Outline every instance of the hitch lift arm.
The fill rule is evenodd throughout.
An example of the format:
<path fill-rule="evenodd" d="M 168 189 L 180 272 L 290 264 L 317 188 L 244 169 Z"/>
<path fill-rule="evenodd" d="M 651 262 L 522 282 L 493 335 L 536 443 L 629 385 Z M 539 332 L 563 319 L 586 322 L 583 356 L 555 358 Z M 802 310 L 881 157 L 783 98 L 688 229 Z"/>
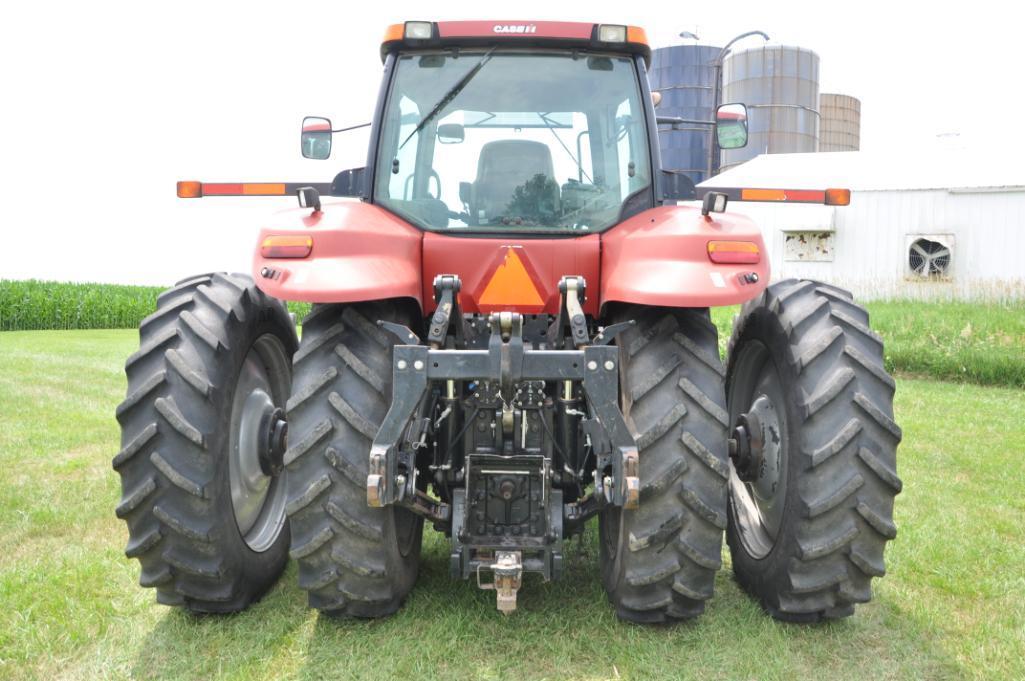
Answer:
<path fill-rule="evenodd" d="M 598 471 L 608 470 L 610 474 L 597 474 L 596 481 L 602 503 L 635 508 L 639 500 L 638 454 L 636 444 L 619 407 L 619 350 L 616 346 L 583 344 L 572 350 L 533 350 L 525 347 L 522 336 L 522 316 L 516 313 L 493 313 L 489 320 L 492 331 L 487 350 L 459 350 L 431 348 L 421 345 L 395 345 L 393 353 L 393 397 L 388 411 L 371 447 L 367 485 L 367 504 L 377 507 L 402 502 L 418 512 L 425 510 L 411 487 L 414 467 L 412 443 L 404 443 L 417 407 L 424 398 L 431 381 L 487 380 L 508 389 L 521 381 L 538 380 L 579 381 L 594 417 L 583 422 L 597 454 Z M 450 281 L 442 287 L 441 296 L 459 289 Z M 448 511 L 434 508 L 429 516 L 438 519 Z M 564 298 L 578 293 L 572 284 L 563 293 Z M 573 305 L 564 301 L 564 308 L 571 313 Z"/>

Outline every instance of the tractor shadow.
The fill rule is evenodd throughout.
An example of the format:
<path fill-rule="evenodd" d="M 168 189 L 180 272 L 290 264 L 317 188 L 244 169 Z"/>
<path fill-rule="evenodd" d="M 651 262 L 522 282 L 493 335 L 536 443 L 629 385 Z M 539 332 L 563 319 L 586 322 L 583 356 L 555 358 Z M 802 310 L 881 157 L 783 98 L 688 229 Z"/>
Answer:
<path fill-rule="evenodd" d="M 411 675 L 427 678 L 564 678 L 568 672 L 566 654 L 583 661 L 582 651 L 588 651 L 587 656 L 601 655 L 600 647 L 617 625 L 600 582 L 596 524 L 580 543 L 577 539 L 565 545 L 565 575 L 557 582 L 546 583 L 537 575 L 527 574 L 518 595 L 517 612 L 507 616 L 497 611 L 495 591 L 479 591 L 474 580 L 463 581 L 449 576 L 449 541 L 440 534 L 426 531 L 418 581 L 402 609 L 391 618 L 370 622 L 319 616 L 310 639 L 305 666 L 298 673 L 298 678 L 394 678 Z"/>
<path fill-rule="evenodd" d="M 861 606 L 855 618 L 811 626 L 781 623 L 769 617 L 734 581 L 728 555 L 724 549 L 724 565 L 717 578 L 716 593 L 701 618 L 671 625 L 641 626 L 618 621 L 601 585 L 597 523 L 589 524 L 582 540 L 574 539 L 565 546 L 566 572 L 558 582 L 547 583 L 528 574 L 518 595 L 518 611 L 506 617 L 496 610 L 494 591 L 478 591 L 476 584 L 449 577 L 448 541 L 439 534 L 426 533 L 420 577 L 404 607 L 394 617 L 372 623 L 318 616 L 307 645 L 305 665 L 298 672 L 298 678 L 473 678 L 489 679 L 634 678 L 793 678 L 797 669 L 842 679 L 867 669 L 866 678 L 956 678 L 957 666 L 893 604 L 882 602 Z"/>
<path fill-rule="evenodd" d="M 496 610 L 494 591 L 479 591 L 474 583 L 449 577 L 448 541 L 442 535 L 426 531 L 419 579 L 403 608 L 391 618 L 370 621 L 335 618 L 307 609 L 305 595 L 296 585 L 296 569 L 292 563 L 279 584 L 259 603 L 239 615 L 196 617 L 173 609 L 158 621 L 140 648 L 131 673 L 139 678 L 282 677 L 306 679 L 487 678 L 786 678 L 801 669 L 845 679 L 856 669 L 866 670 L 867 677 L 942 678 L 958 676 L 956 663 L 949 661 L 890 598 L 860 607 L 854 618 L 815 626 L 788 625 L 771 620 L 733 581 L 727 555 L 716 583 L 716 594 L 701 618 L 668 626 L 641 626 L 618 622 L 601 586 L 596 524 L 590 524 L 582 539 L 566 543 L 566 569 L 561 581 L 548 583 L 528 574 L 518 595 L 518 611 L 506 617 Z"/>

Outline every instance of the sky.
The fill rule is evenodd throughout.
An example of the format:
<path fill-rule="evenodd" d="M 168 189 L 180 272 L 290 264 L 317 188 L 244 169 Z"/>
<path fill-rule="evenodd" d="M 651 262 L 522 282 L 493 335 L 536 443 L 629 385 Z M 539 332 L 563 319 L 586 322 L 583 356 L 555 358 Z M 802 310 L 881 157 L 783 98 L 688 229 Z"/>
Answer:
<path fill-rule="evenodd" d="M 982 0 L 973 3 L 873 2 L 841 3 L 733 0 L 727 3 L 516 2 L 514 17 L 480 2 L 214 2 L 40 2 L 6 3 L 0 23 L 0 195 L 0 277 L 167 285 L 192 273 L 219 270 L 248 271 L 257 231 L 278 210 L 295 206 L 295 198 L 176 199 L 175 180 L 232 181 L 329 181 L 339 169 L 364 165 L 368 138 L 365 130 L 337 136 L 331 161 L 304 160 L 299 153 L 299 125 L 303 115 L 326 115 L 339 127 L 369 121 L 381 78 L 380 40 L 387 24 L 416 19 L 576 20 L 645 26 L 653 48 L 677 43 L 680 30 L 695 32 L 704 44 L 722 45 L 738 33 L 756 29 L 769 33 L 773 44 L 799 45 L 816 51 L 821 59 L 821 91 L 851 94 L 862 100 L 862 149 L 906 154 L 942 136 L 990 150 L 997 161 L 1017 163 L 1012 147 L 1024 148 L 1019 117 L 996 113 L 1025 111 L 1025 89 L 1018 86 L 1025 61 L 1015 5 Z M 734 49 L 761 44 L 759 38 L 749 38 Z"/>

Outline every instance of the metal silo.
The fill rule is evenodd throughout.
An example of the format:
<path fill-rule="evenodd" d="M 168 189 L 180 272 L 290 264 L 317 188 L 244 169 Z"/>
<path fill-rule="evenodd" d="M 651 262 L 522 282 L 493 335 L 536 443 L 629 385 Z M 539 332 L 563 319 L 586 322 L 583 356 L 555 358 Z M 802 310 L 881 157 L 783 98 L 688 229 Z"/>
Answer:
<path fill-rule="evenodd" d="M 822 93 L 820 97 L 820 119 L 819 152 L 859 151 L 860 146 L 860 100 L 852 96 L 842 94 Z"/>
<path fill-rule="evenodd" d="M 748 106 L 749 141 L 745 148 L 722 151 L 721 170 L 726 170 L 763 153 L 785 153 L 814 152 L 818 150 L 819 119 L 819 56 L 811 50 L 792 46 L 764 46 L 730 54 L 724 61 L 722 103 L 740 102 Z"/>
<path fill-rule="evenodd" d="M 722 48 L 710 46 L 689 44 L 656 49 L 653 53 L 649 78 L 651 89 L 662 93 L 662 100 L 657 110 L 658 115 L 695 120 L 712 121 L 714 117 L 714 87 L 716 72 L 713 63 Z M 659 136 L 662 165 L 664 169 L 685 172 L 696 184 L 707 178 L 707 168 L 711 151 L 712 126 L 682 125 L 675 131 L 662 126 Z"/>

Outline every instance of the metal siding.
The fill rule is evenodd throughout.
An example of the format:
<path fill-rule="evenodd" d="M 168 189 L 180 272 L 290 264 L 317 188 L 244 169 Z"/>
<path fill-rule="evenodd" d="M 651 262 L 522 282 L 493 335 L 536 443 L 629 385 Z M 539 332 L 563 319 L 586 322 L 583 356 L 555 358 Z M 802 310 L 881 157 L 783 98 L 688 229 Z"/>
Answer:
<path fill-rule="evenodd" d="M 901 191 L 854 191 L 850 207 L 834 208 L 835 258 L 833 262 L 795 262 L 783 260 L 784 229 L 794 226 L 786 211 L 797 207 L 734 203 L 729 210 L 748 215 L 763 229 L 774 281 L 792 276 L 822 280 L 850 290 L 860 299 L 898 298 L 952 300 L 1025 300 L 1025 274 L 1020 255 L 1025 249 L 1025 190 L 1001 191 L 951 191 L 940 189 Z M 949 234 L 954 238 L 950 277 L 948 281 L 920 280 L 908 275 L 906 265 L 908 237 L 915 234 Z"/>
<path fill-rule="evenodd" d="M 814 51 L 792 46 L 764 46 L 730 54 L 723 63 L 723 102 L 744 102 L 749 108 L 749 142 L 745 148 L 722 151 L 722 171 L 765 153 L 814 152 L 818 150 L 819 121 L 819 57 Z"/>
<path fill-rule="evenodd" d="M 722 48 L 702 45 L 680 45 L 653 50 L 649 78 L 652 91 L 662 92 L 663 100 L 656 111 L 660 115 L 711 121 L 714 116 L 714 93 L 715 71 L 713 63 Z M 712 127 L 689 126 L 684 129 L 660 131 L 659 140 L 663 169 L 684 171 L 696 184 L 706 179 L 712 132 Z"/>

